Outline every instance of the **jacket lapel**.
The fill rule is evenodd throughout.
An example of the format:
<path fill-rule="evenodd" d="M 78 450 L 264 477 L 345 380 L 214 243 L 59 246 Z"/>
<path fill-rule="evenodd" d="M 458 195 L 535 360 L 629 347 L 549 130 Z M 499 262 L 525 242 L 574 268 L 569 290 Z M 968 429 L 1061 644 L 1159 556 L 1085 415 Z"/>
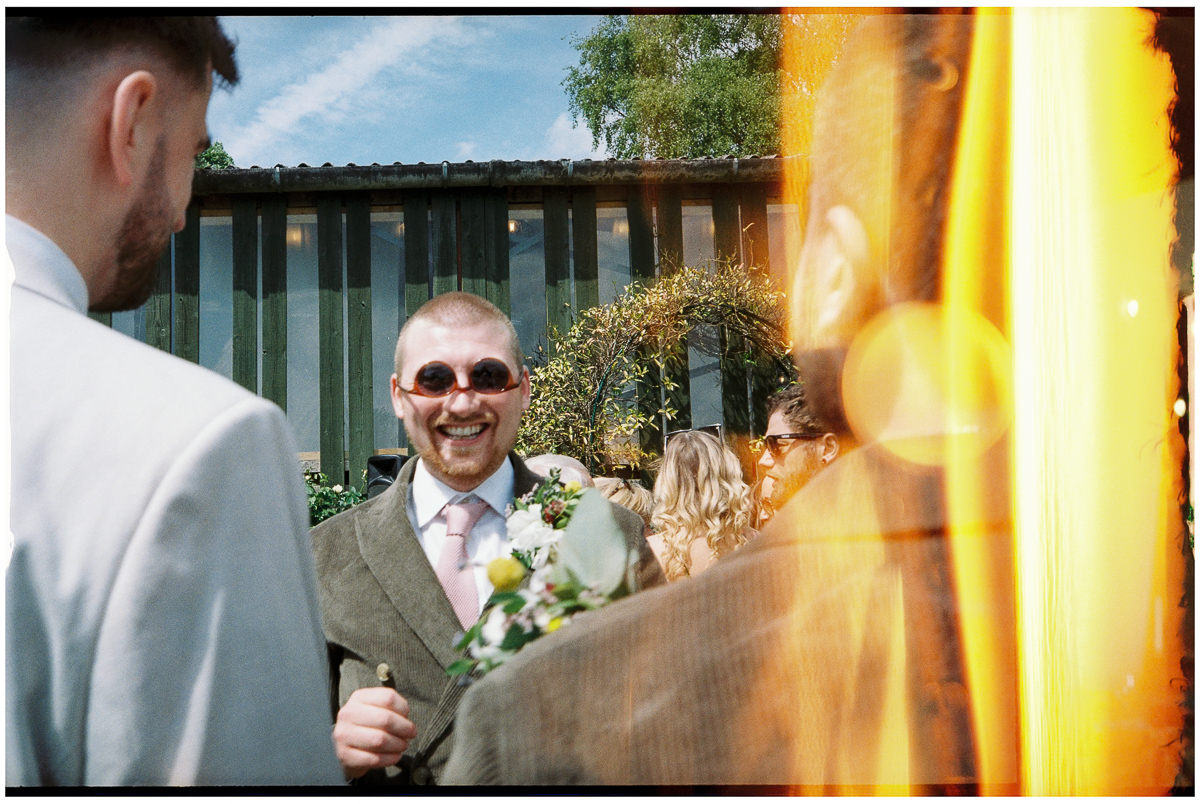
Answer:
<path fill-rule="evenodd" d="M 364 560 L 399 614 L 444 668 L 459 658 L 452 635 L 463 630 L 412 528 L 407 511 L 407 498 L 417 459 L 413 457 L 403 465 L 395 482 L 379 497 L 380 503 L 356 522 L 359 548 Z"/>
<path fill-rule="evenodd" d="M 527 468 L 523 461 L 514 453 L 510 453 L 509 458 L 514 468 L 514 495 L 518 497 L 530 492 L 544 479 Z"/>

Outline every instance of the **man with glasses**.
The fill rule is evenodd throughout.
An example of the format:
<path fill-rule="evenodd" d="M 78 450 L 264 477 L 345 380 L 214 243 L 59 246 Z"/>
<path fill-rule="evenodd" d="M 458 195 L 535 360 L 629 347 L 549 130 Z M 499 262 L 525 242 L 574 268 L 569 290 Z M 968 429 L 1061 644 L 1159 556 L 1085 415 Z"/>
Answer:
<path fill-rule="evenodd" d="M 819 471 L 834 461 L 845 447 L 846 433 L 838 433 L 820 417 L 810 402 L 804 384 L 794 384 L 771 395 L 767 401 L 768 420 L 763 450 L 758 462 L 761 483 L 759 488 L 764 520 L 772 516 Z"/>
<path fill-rule="evenodd" d="M 391 398 L 416 454 L 402 466 L 395 482 L 376 498 L 320 524 L 312 531 L 331 672 L 331 695 L 336 696 L 335 747 L 347 778 L 369 784 L 434 783 L 449 755 L 455 711 L 465 687 L 445 669 L 461 656 L 454 646 L 458 635 L 475 622 L 493 589 L 485 569 L 491 559 L 510 555 L 504 512 L 514 498 L 533 489 L 542 479 L 511 451 L 531 393 L 529 376 L 512 322 L 495 305 L 470 293 L 442 293 L 424 305 L 404 324 L 397 341 Z M 615 505 L 611 508 L 631 550 L 638 552 L 637 576 L 640 587 L 663 583 L 662 573 L 642 534 L 641 518 Z M 460 525 L 457 520 L 459 508 L 473 510 L 474 522 Z"/>

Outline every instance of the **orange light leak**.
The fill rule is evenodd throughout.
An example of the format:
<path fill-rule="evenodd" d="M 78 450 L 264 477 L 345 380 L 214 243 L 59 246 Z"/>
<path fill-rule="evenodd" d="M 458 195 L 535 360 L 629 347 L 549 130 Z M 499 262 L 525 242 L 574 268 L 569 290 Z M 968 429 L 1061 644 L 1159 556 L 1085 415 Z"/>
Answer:
<path fill-rule="evenodd" d="M 1071 795 L 1160 794 L 1169 791 L 1179 767 L 1177 740 L 1184 724 L 1173 679 L 1179 675 L 1183 525 L 1180 510 L 1183 444 L 1177 428 L 1177 278 L 1169 262 L 1174 170 L 1166 119 L 1174 84 L 1168 59 L 1151 48 L 1153 14 L 1137 9 L 1019 9 L 975 12 L 952 166 L 938 298 L 893 301 L 890 307 L 835 321 L 839 338 L 853 322 L 842 387 L 847 416 L 860 442 L 882 444 L 911 471 L 944 471 L 945 525 L 973 743 L 975 781 L 981 794 Z M 837 306 L 814 295 L 807 276 L 827 253 L 853 263 L 855 226 L 833 215 L 808 222 L 829 242 L 788 244 L 796 347 L 823 345 L 820 315 Z M 894 764 L 857 792 L 896 793 L 926 781 L 893 766 L 907 751 L 918 706 L 912 687 L 881 742 L 902 746 L 885 758 Z M 800 162 L 785 173 L 785 199 L 806 213 L 809 184 L 822 179 Z M 808 148 L 810 117 L 799 114 L 784 118 L 784 148 Z M 785 69 L 805 70 L 804 41 L 785 27 Z M 865 272 L 823 267 L 834 290 L 853 293 Z M 898 690 L 896 674 L 912 677 L 914 667 L 880 667 L 878 683 Z M 915 639 L 909 630 L 889 655 L 903 666 L 904 640 Z M 887 300 L 886 254 L 877 267 Z M 783 647 L 802 658 L 800 644 Z M 849 110 L 858 98 L 838 99 Z"/>

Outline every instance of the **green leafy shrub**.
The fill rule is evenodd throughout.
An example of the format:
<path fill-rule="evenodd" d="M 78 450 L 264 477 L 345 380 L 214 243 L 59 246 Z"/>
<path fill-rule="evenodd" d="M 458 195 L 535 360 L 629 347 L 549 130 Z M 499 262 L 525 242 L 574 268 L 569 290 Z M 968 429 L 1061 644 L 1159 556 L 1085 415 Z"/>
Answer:
<path fill-rule="evenodd" d="M 628 388 L 652 375 L 668 392 L 674 390 L 670 372 L 686 368 L 688 333 L 699 324 L 724 329 L 725 340 L 697 346 L 704 351 L 749 365 L 768 364 L 790 370 L 785 329 L 786 310 L 783 296 L 762 272 L 725 261 L 713 271 L 692 267 L 673 269 L 646 284 L 633 283 L 615 302 L 583 310 L 568 332 L 558 338 L 554 356 L 541 365 L 531 366 L 532 402 L 521 423 L 515 450 L 528 456 L 543 453 L 565 454 L 579 459 L 596 474 L 609 473 L 615 467 L 643 468 L 655 457 L 641 446 L 639 433 L 659 427 L 658 417 L 677 415 L 669 402 L 653 411 L 640 406 Z"/>
<path fill-rule="evenodd" d="M 341 484 L 330 485 L 328 477 L 320 472 L 305 472 L 305 481 L 310 518 L 310 525 L 315 525 L 334 515 L 350 508 L 366 499 L 364 493 L 353 487 L 344 488 Z"/>

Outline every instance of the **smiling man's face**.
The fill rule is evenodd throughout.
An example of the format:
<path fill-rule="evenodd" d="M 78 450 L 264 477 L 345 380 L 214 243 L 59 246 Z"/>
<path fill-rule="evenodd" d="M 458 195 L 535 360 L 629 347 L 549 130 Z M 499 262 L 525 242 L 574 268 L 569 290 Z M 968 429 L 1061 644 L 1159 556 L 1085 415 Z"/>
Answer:
<path fill-rule="evenodd" d="M 399 375 L 393 375 L 391 380 L 393 408 L 403 421 L 410 441 L 432 475 L 457 491 L 468 491 L 475 488 L 500 467 L 514 444 L 521 417 L 530 400 L 529 378 L 521 366 L 513 364 L 507 331 L 501 323 L 485 320 L 473 325 L 449 327 L 430 319 L 414 320 L 406 332 L 403 362 Z M 477 362 L 487 358 L 498 359 L 507 366 L 512 377 L 521 381 L 517 388 L 497 394 L 481 394 L 469 388 L 470 372 Z M 440 397 L 421 396 L 400 389 L 413 389 L 418 370 L 433 361 L 444 363 L 454 371 L 459 389 Z"/>

